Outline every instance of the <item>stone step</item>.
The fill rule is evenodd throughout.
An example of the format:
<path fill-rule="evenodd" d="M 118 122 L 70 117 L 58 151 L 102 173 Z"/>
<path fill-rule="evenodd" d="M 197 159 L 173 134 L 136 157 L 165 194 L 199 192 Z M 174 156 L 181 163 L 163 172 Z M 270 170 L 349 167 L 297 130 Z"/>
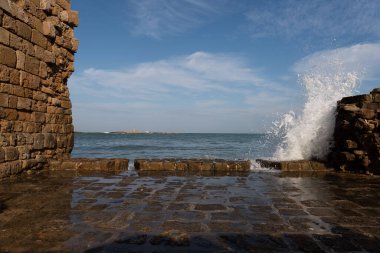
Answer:
<path fill-rule="evenodd" d="M 110 158 L 111 159 L 105 158 L 72 158 L 74 159 L 57 160 L 53 160 L 49 161 L 49 168 L 52 170 L 89 170 L 110 171 L 119 171 L 128 170 L 128 165 L 129 161 L 128 159 Z"/>
<path fill-rule="evenodd" d="M 334 169 L 320 161 L 307 160 L 303 160 L 281 161 L 276 161 L 260 159 L 257 159 L 256 162 L 260 164 L 261 167 L 268 168 L 272 168 L 283 171 L 330 171 Z"/>
<path fill-rule="evenodd" d="M 240 172 L 249 171 L 252 163 L 248 160 L 233 160 L 211 159 L 148 159 L 136 159 L 134 162 L 134 166 L 137 171 L 233 171 Z"/>

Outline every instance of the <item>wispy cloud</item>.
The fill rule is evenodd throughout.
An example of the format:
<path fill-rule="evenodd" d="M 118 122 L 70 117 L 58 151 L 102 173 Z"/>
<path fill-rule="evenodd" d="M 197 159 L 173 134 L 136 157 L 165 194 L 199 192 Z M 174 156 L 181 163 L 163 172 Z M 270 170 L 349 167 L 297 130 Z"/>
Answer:
<path fill-rule="evenodd" d="M 221 54 L 212 54 L 204 52 L 197 52 L 190 55 L 152 62 L 142 63 L 127 69 L 107 70 L 90 68 L 86 70 L 82 73 L 74 75 L 72 82 L 81 88 L 86 89 L 93 94 L 97 93 L 102 96 L 105 94 L 116 97 L 129 97 L 142 99 L 155 100 L 153 95 L 160 94 L 160 98 L 166 95 L 170 96 L 177 95 L 202 96 L 216 94 L 232 94 L 237 93 L 241 94 L 247 91 L 252 91 L 253 89 L 272 85 L 258 75 L 254 69 L 248 67 L 243 59 L 233 55 Z"/>
<path fill-rule="evenodd" d="M 155 130 L 168 131 L 215 131 L 235 131 L 246 132 L 250 129 L 260 130 L 263 122 L 255 120 L 259 118 L 268 120 L 277 110 L 288 110 L 289 99 L 282 99 L 293 92 L 284 87 L 274 83 L 269 80 L 260 72 L 249 66 L 245 60 L 239 56 L 227 54 L 214 54 L 203 52 L 196 52 L 192 54 L 153 62 L 146 62 L 127 68 L 110 70 L 89 68 L 81 73 L 75 73 L 69 82 L 72 98 L 75 123 L 79 129 L 104 131 L 131 128 L 147 128 L 153 120 Z"/>
<path fill-rule="evenodd" d="M 155 0 L 131 0 L 129 3 L 129 15 L 131 15 L 130 24 L 133 33 L 139 35 L 143 35 L 155 38 L 160 38 L 164 35 L 181 33 L 197 27 L 208 22 L 212 21 L 225 11 L 228 10 L 227 6 L 230 2 L 230 0 L 215 0 L 211 1 L 197 0 L 185 0 L 181 1 L 175 0 L 163 0 L 159 1 Z"/>
<path fill-rule="evenodd" d="M 352 0 L 348 1 L 334 0 L 315 0 L 311 1 L 295 0 L 285 0 L 283 1 L 266 1 L 260 5 L 256 5 L 246 14 L 247 18 L 251 23 L 252 32 L 254 37 L 276 37 L 280 36 L 289 38 L 314 36 L 319 37 L 338 38 L 354 36 L 364 36 L 380 38 L 380 1 L 376 0 Z"/>
<path fill-rule="evenodd" d="M 380 79 L 380 73 L 379 69 L 380 63 L 380 43 L 369 43 L 367 44 L 361 44 L 330 50 L 326 50 L 314 53 L 298 61 L 294 66 L 294 71 L 298 73 L 311 73 L 315 72 L 327 74 L 329 73 L 338 71 L 343 72 L 349 72 L 356 73 L 361 80 Z"/>

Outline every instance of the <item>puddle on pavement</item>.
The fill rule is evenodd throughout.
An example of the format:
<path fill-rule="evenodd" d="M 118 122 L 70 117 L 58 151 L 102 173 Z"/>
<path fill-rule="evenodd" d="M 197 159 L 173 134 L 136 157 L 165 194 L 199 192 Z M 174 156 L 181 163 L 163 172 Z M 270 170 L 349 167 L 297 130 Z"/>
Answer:
<path fill-rule="evenodd" d="M 44 173 L 31 177 L 23 176 L 16 179 L 3 180 L 0 184 L 0 252 L 55 252 L 112 252 L 116 251 L 147 252 L 159 251 L 170 252 L 225 252 L 261 250 L 266 251 L 315 251 L 325 252 L 354 250 L 370 252 L 380 248 L 380 182 L 378 177 L 338 174 L 295 174 L 254 172 L 246 174 L 220 175 L 190 174 L 149 174 L 139 175 L 135 172 L 129 171 L 119 174 L 59 172 Z"/>

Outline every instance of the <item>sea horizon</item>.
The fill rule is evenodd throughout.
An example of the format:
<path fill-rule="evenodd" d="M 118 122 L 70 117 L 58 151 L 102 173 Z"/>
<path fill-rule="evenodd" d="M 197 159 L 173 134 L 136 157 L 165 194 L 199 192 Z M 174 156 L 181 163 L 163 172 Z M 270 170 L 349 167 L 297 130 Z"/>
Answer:
<path fill-rule="evenodd" d="M 72 157 L 101 158 L 127 158 L 132 160 L 139 158 L 153 158 L 157 159 L 168 158 L 188 158 L 211 159 L 226 159 L 237 160 L 246 159 L 253 160 L 259 158 L 268 158 L 272 156 L 278 144 L 278 139 L 270 139 L 270 134 L 244 133 L 175 133 L 171 134 L 157 133 L 136 133 L 132 134 L 114 133 L 105 133 L 75 132 L 74 148 L 72 152 Z"/>

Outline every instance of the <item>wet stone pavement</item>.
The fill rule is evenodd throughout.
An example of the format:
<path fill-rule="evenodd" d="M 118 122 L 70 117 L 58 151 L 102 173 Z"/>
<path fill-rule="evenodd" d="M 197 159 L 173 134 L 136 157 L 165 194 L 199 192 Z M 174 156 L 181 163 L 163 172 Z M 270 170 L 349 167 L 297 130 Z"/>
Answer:
<path fill-rule="evenodd" d="M 134 172 L 124 172 L 120 174 L 84 174 L 57 171 L 36 175 L 32 177 L 24 176 L 17 179 L 9 179 L 0 182 L 0 252 L 348 252 L 380 252 L 380 178 L 356 175 L 340 174 L 294 174 L 263 172 L 255 172 L 225 176 L 221 175 L 138 175 Z"/>

